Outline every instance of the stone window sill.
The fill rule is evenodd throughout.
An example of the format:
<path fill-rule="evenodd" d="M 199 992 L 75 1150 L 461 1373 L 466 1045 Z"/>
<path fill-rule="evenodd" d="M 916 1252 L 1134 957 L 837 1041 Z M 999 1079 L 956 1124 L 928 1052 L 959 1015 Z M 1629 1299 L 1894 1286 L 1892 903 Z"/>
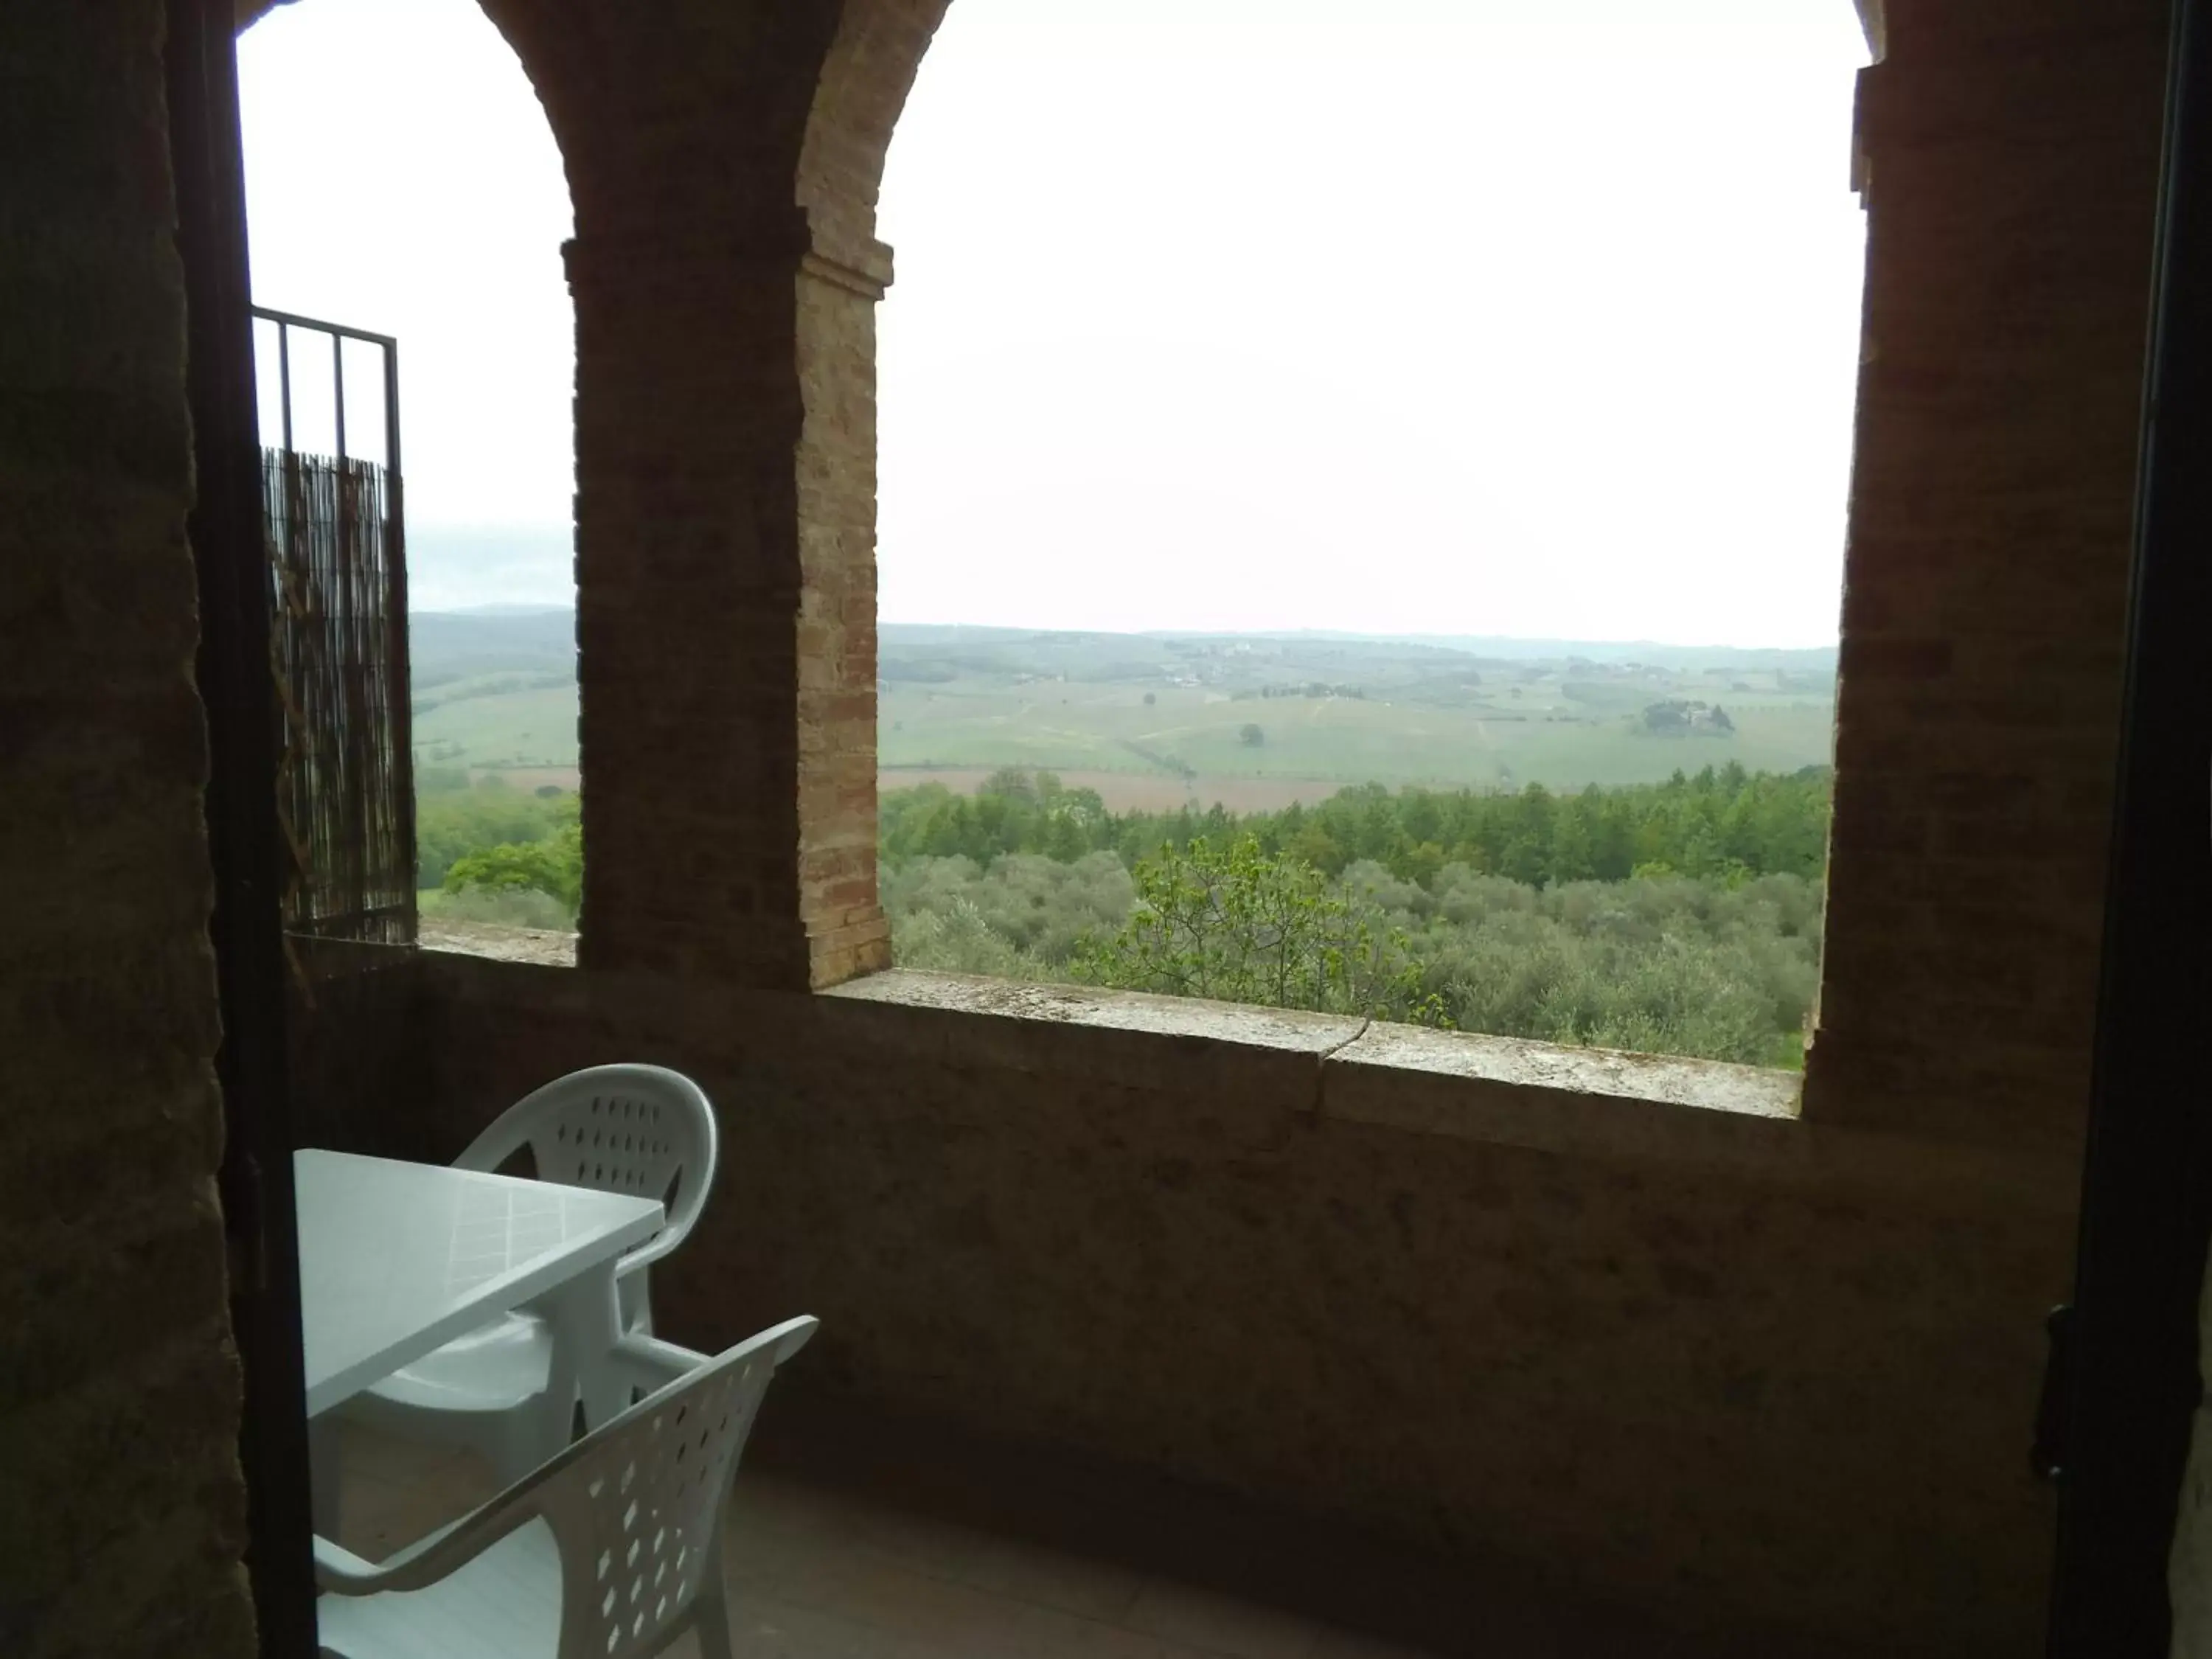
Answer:
<path fill-rule="evenodd" d="M 1039 1073 L 1065 1073 L 1134 1087 L 1204 1088 L 1213 1073 L 1223 1087 L 1268 1087 L 1317 1118 L 1575 1153 L 1765 1164 L 1800 1155 L 1799 1073 L 1692 1059 L 1629 1054 L 1179 998 L 893 969 L 818 993 L 823 1004 L 884 1011 L 923 1051 Z"/>
<path fill-rule="evenodd" d="M 575 966 L 578 934 L 571 931 L 542 930 L 484 922 L 445 921 L 434 915 L 425 915 L 418 920 L 418 945 L 424 950 L 506 961 L 570 967 Z"/>

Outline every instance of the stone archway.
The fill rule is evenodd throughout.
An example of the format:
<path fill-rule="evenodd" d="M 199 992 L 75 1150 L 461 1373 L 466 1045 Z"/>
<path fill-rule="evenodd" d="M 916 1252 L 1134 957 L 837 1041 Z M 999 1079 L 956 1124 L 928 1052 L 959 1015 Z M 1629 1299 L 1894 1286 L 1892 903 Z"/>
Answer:
<path fill-rule="evenodd" d="M 876 471 L 875 304 L 891 279 L 891 252 L 875 238 L 877 198 L 892 132 L 949 0 L 860 0 L 797 6 L 762 0 L 675 0 L 646 8 L 600 0 L 481 0 L 536 87 L 563 157 L 576 219 L 567 264 L 575 315 L 576 570 L 587 861 L 580 958 L 586 967 L 678 973 L 778 989 L 825 985 L 889 963 L 875 869 Z M 1879 35 L 1879 0 L 1860 0 L 1861 18 Z M 271 0 L 242 0 L 245 15 L 259 15 Z"/>
<path fill-rule="evenodd" d="M 888 962 L 888 934 L 876 904 L 873 852 L 872 305 L 889 280 L 888 255 L 871 238 L 872 197 L 803 184 L 824 86 L 849 79 L 858 11 L 751 3 L 653 6 L 483 0 L 541 100 L 566 170 L 576 231 L 565 252 L 576 329 L 574 511 L 582 765 L 593 781 L 583 804 L 587 860 L 580 957 L 586 967 L 657 969 L 787 989 L 828 982 Z M 240 0 L 241 27 L 289 0 Z"/>
<path fill-rule="evenodd" d="M 890 252 L 873 238 L 875 200 L 890 132 L 946 0 L 857 0 L 840 9 L 751 3 L 580 8 L 538 0 L 484 0 L 539 91 L 565 159 L 577 227 L 566 254 L 576 321 L 576 548 L 586 867 L 580 959 L 584 967 L 677 974 L 766 988 L 818 988 L 890 963 L 876 881 L 874 315 L 891 275 Z"/>

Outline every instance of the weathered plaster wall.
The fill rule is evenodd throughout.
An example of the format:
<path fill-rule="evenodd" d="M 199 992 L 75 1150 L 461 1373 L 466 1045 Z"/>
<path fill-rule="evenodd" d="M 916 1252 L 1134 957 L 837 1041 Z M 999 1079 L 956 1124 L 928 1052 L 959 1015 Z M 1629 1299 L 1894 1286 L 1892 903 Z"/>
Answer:
<path fill-rule="evenodd" d="M 154 0 L 14 0 L 0 9 L 0 1650 L 11 1655 L 247 1655 L 255 1644 L 243 1571 L 244 1490 L 235 1454 L 240 1383 L 229 1338 L 222 1235 L 211 1177 L 221 1152 L 221 1108 L 210 1063 L 218 1030 L 206 921 L 212 891 L 202 823 L 204 732 L 191 672 L 196 635 L 193 570 L 184 533 L 192 475 L 184 392 L 184 298 L 175 252 L 161 57 L 163 8 Z"/>

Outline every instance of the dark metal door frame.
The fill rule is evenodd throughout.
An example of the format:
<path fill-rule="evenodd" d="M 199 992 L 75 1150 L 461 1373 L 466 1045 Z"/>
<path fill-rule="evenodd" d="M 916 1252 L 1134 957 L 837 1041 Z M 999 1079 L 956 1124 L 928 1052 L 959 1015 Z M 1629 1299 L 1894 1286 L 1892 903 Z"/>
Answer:
<path fill-rule="evenodd" d="M 167 0 L 167 82 L 187 315 L 187 386 L 194 441 L 197 495 L 189 526 L 198 581 L 201 638 L 196 672 L 208 723 L 210 774 L 205 800 L 216 896 L 211 923 L 223 1033 L 216 1062 L 227 1133 L 220 1182 L 229 1249 L 231 1316 L 245 1381 L 240 1451 L 249 1498 L 249 1565 L 263 1654 L 302 1659 L 316 1651 L 310 1514 L 285 1029 L 286 985 L 278 921 L 282 866 L 276 817 L 276 726 L 270 669 L 268 575 L 264 555 L 242 155 L 237 97 L 234 0 Z"/>
<path fill-rule="evenodd" d="M 2212 1089 L 2203 1035 L 2212 1020 L 2212 0 L 2179 0 L 2176 6 L 2138 499 L 2129 658 L 2075 1305 L 2059 1384 L 2059 1521 L 2048 1652 L 2055 1659 L 2164 1659 L 2171 1639 L 2166 1568 L 2193 1413 L 2199 1401 L 2197 1304 L 2212 1225 Z"/>

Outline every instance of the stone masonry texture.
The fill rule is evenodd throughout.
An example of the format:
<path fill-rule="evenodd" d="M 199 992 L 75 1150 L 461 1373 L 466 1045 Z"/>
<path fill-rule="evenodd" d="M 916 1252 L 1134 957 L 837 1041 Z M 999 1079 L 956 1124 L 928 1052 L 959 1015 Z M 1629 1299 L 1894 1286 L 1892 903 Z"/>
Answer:
<path fill-rule="evenodd" d="M 701 987 L 663 979 L 434 956 L 420 1028 L 440 1066 L 423 1111 L 380 1121 L 374 1145 L 411 1157 L 448 1157 L 503 1104 L 544 1078 L 617 1054 L 676 1066 L 707 1087 L 722 1121 L 721 1176 L 696 1232 L 655 1274 L 657 1322 L 674 1340 L 711 1350 L 791 1312 L 820 1316 L 823 1334 L 789 1382 L 1166 1471 L 1649 1609 L 1703 1638 L 1695 1651 L 1787 1653 L 1824 1644 L 1870 1654 L 1990 1656 L 2034 1650 L 2051 1515 L 2026 1464 L 2043 1311 L 2067 1275 L 2072 1171 L 2032 1158 L 1928 1149 L 1867 1131 L 1632 1101 L 1651 1133 L 1596 1130 L 1554 1145 L 1508 1144 L 1483 1127 L 1482 1091 L 1462 1079 L 1320 1059 L 1358 1024 L 1326 1021 L 1310 1042 L 1238 1042 L 1190 1023 L 1163 1032 L 1087 1028 L 1022 987 L 1023 1013 Z"/>
<path fill-rule="evenodd" d="M 1119 1082 L 1090 1035 L 943 1008 L 832 1007 L 805 994 L 881 963 L 872 880 L 873 290 L 890 271 L 872 230 L 883 158 L 939 5 L 855 0 L 818 33 L 805 13 L 696 15 L 681 77 L 611 94 L 570 78 L 575 42 L 516 9 L 507 27 L 539 82 L 578 187 L 579 550 L 590 877 L 578 975 L 505 965 L 437 968 L 424 982 L 433 1112 L 380 1133 L 426 1156 L 447 1154 L 501 1102 L 568 1066 L 628 1054 L 695 1068 L 725 1106 L 732 1172 L 702 1234 L 663 1279 L 673 1329 L 708 1345 L 800 1307 L 824 1317 L 818 1383 L 1255 1492 L 1442 1550 L 1497 1553 L 1698 1626 L 1945 1656 L 2027 1651 L 2039 1628 L 2051 1515 L 2023 1466 L 2047 1307 L 2068 1289 L 2115 741 L 2164 44 L 2164 8 L 2148 0 L 1888 3 L 1837 176 L 1855 149 L 1870 238 L 1850 514 L 1826 973 L 1800 1121 L 1760 1159 L 1722 1166 L 1655 1158 L 1645 1140 L 1518 1147 L 1407 1127 L 1452 1116 L 1452 1089 L 1370 1066 L 1322 1093 L 1370 1098 L 1372 1121 L 1314 1117 L 1314 1059 L 1252 1054 L 1194 1036 Z M 697 66 L 743 34 L 757 63 L 822 50 L 805 117 L 771 95 L 742 131 L 696 103 L 744 69 Z"/>
<path fill-rule="evenodd" d="M 1807 1112 L 1929 1136 L 2037 1141 L 2058 1157 L 2078 1153 L 2087 1085 L 2122 666 L 2130 520 L 2160 126 L 2164 7 L 2060 3 L 2017 7 L 1890 5 L 1888 58 L 1863 74 L 1857 119 L 1868 184 L 1869 252 L 1845 594 L 1825 979 L 1807 1084 Z"/>
<path fill-rule="evenodd" d="M 1444 1553 L 1502 1559 L 1753 1652 L 1826 1644 L 1957 1659 L 2033 1651 L 2040 1628 L 2051 1513 L 2025 1468 L 2046 1308 L 2069 1289 L 2118 708 L 2166 20 L 2157 0 L 1888 0 L 1835 178 L 1854 150 L 1869 219 L 1866 326 L 1850 518 L 1827 961 L 1801 1120 L 1649 1102 L 1634 1118 L 1531 1085 L 1494 1109 L 1491 1085 L 1330 1030 L 1248 1037 L 1196 1016 L 1103 1031 L 1048 995 L 996 1002 L 899 990 L 874 890 L 874 307 L 892 276 L 874 222 L 884 155 L 945 0 L 486 0 L 543 99 L 575 203 L 576 548 L 588 873 L 577 969 L 424 957 L 385 1008 L 419 1079 L 384 1111 L 307 1108 L 331 1140 L 401 1156 L 450 1158 L 499 1107 L 562 1070 L 622 1058 L 694 1072 L 722 1109 L 725 1172 L 700 1232 L 655 1279 L 669 1334 L 709 1348 L 799 1310 L 826 1322 L 795 1382 L 1239 1491 Z M 10 945 L 0 1025 L 24 1086 L 10 1100 L 0 1435 L 1 1650 L 33 1625 L 49 1652 L 242 1651 L 235 1379 L 224 1335 L 200 788 L 178 299 L 161 135 L 157 7 L 27 0 L 0 11 L 0 141 L 9 148 L 0 261 L 0 494 L 8 544 L 0 877 Z"/>
<path fill-rule="evenodd" d="M 7 1054 L 0 1179 L 0 1650 L 13 1656 L 246 1655 L 255 1644 L 244 1570 L 244 1490 L 236 1453 L 240 1386 L 228 1325 L 222 1234 L 213 1183 L 222 1128 L 210 1059 L 219 1034 L 206 922 L 212 894 L 202 812 L 206 742 L 192 676 L 196 587 L 185 532 L 192 465 L 184 389 L 184 305 L 173 228 L 158 0 L 21 0 L 0 9 L 0 1051 Z"/>

